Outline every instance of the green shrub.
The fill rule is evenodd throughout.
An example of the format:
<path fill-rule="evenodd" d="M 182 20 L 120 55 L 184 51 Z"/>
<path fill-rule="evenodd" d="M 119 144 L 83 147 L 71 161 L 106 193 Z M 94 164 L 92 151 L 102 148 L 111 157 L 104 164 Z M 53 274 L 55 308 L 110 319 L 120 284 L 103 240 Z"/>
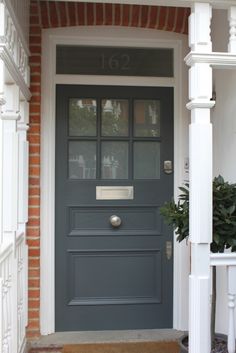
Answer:
<path fill-rule="evenodd" d="M 213 214 L 212 225 L 213 239 L 210 248 L 213 253 L 221 253 L 230 248 L 232 252 L 236 252 L 236 184 L 225 182 L 222 176 L 219 176 L 213 179 Z M 181 193 L 176 204 L 174 200 L 166 203 L 160 210 L 161 214 L 167 223 L 172 226 L 177 236 L 177 240 L 180 242 L 188 238 L 189 234 L 189 184 L 185 183 L 183 187 L 179 187 Z M 216 268 L 213 266 L 213 272 L 211 310 L 211 335 L 212 349 L 214 348 L 215 342 L 215 327 L 216 305 Z"/>
<path fill-rule="evenodd" d="M 213 240 L 211 244 L 211 251 L 215 253 L 218 252 L 224 252 L 225 249 L 231 248 L 231 251 L 236 251 L 236 184 L 225 182 L 222 176 L 217 176 L 213 181 Z M 183 240 L 188 238 L 189 234 L 189 186 L 186 182 L 184 186 L 179 188 L 181 193 L 176 204 L 173 200 L 166 203 L 161 209 L 161 214 L 168 224 L 172 226 L 177 236 L 177 240 L 180 242 Z"/>

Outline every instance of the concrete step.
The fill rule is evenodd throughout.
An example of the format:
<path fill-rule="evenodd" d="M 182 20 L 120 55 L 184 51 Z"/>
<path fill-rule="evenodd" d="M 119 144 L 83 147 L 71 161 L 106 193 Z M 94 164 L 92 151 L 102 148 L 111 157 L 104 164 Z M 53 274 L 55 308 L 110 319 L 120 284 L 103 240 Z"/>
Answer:
<path fill-rule="evenodd" d="M 36 341 L 31 342 L 31 348 L 46 347 L 50 346 L 55 345 L 61 346 L 69 344 L 94 343 L 104 343 L 127 342 L 144 342 L 167 341 L 171 341 L 178 340 L 179 337 L 183 335 L 183 332 L 172 329 L 155 329 L 151 330 L 133 330 L 101 331 L 65 332 L 60 332 L 52 334 L 46 336 L 42 336 Z"/>
<path fill-rule="evenodd" d="M 136 330 L 114 331 L 103 331 L 69 332 L 62 332 L 40 337 L 38 340 L 30 342 L 30 348 L 27 353 L 63 353 L 63 347 L 70 345 L 92 344 L 113 343 L 152 342 L 170 342 L 177 341 L 184 332 L 171 329 L 162 329 L 160 330 Z"/>

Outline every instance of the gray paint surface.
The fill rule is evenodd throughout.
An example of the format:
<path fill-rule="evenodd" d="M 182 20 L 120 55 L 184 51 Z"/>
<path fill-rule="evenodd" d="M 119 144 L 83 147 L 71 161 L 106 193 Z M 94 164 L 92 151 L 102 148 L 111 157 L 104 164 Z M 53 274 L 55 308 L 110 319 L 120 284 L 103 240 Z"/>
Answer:
<path fill-rule="evenodd" d="M 173 160 L 173 88 L 89 86 L 73 86 L 59 85 L 57 89 L 56 159 L 56 307 L 56 331 L 110 330 L 172 328 L 173 275 L 172 260 L 167 260 L 165 252 L 166 241 L 172 240 L 172 232 L 163 223 L 159 213 L 159 207 L 173 196 L 173 175 L 165 174 L 162 167 L 165 160 Z M 88 98 L 95 97 L 98 101 L 104 98 L 113 98 L 128 99 L 130 103 L 130 117 L 129 136 L 122 139 L 129 142 L 129 152 L 132 157 L 132 144 L 135 140 L 132 136 L 132 103 L 134 99 L 158 99 L 161 103 L 161 138 L 152 138 L 153 141 L 159 141 L 161 145 L 160 179 L 136 180 L 132 178 L 132 158 L 129 167 L 129 179 L 103 180 L 99 179 L 81 180 L 68 178 L 68 141 L 82 139 L 78 137 L 68 137 L 68 106 L 69 98 Z M 96 200 L 96 188 L 98 186 L 134 186 L 134 200 Z M 110 227 L 109 218 L 114 213 L 122 218 L 122 225 L 117 229 Z M 100 109 L 98 103 L 98 136 L 95 141 L 99 152 L 101 140 L 112 140 L 116 138 L 103 138 L 99 133 Z"/>

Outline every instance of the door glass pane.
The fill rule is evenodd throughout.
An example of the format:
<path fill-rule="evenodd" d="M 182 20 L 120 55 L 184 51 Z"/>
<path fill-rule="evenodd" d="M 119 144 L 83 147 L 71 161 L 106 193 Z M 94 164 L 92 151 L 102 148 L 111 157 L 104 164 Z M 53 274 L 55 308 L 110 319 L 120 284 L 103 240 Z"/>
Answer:
<path fill-rule="evenodd" d="M 101 173 L 102 179 L 128 179 L 128 142 L 102 142 L 101 151 Z"/>
<path fill-rule="evenodd" d="M 134 142 L 134 179 L 160 179 L 160 142 Z"/>
<path fill-rule="evenodd" d="M 69 179 L 96 179 L 96 142 L 74 141 L 69 141 Z"/>
<path fill-rule="evenodd" d="M 128 136 L 128 100 L 108 99 L 103 99 L 102 102 L 102 136 Z"/>
<path fill-rule="evenodd" d="M 134 100 L 134 135 L 137 137 L 160 137 L 160 101 L 156 100 Z"/>
<path fill-rule="evenodd" d="M 97 107 L 96 100 L 92 98 L 73 98 L 69 100 L 69 136 L 96 136 L 96 123 Z"/>

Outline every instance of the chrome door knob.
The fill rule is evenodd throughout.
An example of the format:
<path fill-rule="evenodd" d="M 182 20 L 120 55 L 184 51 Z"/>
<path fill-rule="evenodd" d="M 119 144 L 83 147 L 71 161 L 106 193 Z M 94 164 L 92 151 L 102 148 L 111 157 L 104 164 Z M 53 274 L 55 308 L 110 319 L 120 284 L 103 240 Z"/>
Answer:
<path fill-rule="evenodd" d="M 120 217 L 116 215 L 112 215 L 110 218 L 110 223 L 112 226 L 112 227 L 116 228 L 120 226 L 121 224 L 121 219 Z"/>

